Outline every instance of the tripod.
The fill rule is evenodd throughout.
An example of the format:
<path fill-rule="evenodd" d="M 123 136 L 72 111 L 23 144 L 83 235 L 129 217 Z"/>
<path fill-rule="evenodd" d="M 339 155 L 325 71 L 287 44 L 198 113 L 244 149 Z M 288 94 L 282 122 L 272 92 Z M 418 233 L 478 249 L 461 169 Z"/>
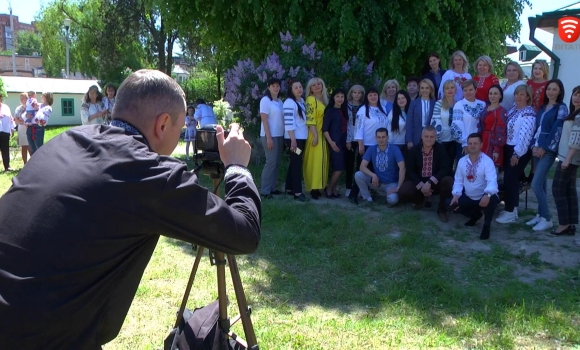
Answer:
<path fill-rule="evenodd" d="M 219 314 L 218 325 L 221 330 L 229 337 L 247 349 L 255 350 L 259 350 L 252 322 L 250 316 L 252 310 L 248 307 L 235 256 L 229 255 L 212 250 L 208 250 L 210 262 L 212 266 L 216 265 L 217 274 Z M 200 246 L 193 245 L 193 250 L 197 249 L 197 253 L 190 276 L 182 301 L 174 328 L 178 327 L 183 315 L 186 305 L 195 277 L 200 262 L 205 248 Z M 201 169 L 213 179 L 214 194 L 219 195 L 219 186 L 223 178 L 223 165 L 219 163 L 205 161 L 193 171 L 198 174 Z M 239 315 L 231 320 L 228 318 L 227 309 L 228 300 L 226 292 L 225 269 L 225 264 L 229 264 L 231 276 L 239 311 Z M 245 336 L 245 340 L 239 337 L 229 329 L 230 327 L 239 321 L 241 320 Z"/>

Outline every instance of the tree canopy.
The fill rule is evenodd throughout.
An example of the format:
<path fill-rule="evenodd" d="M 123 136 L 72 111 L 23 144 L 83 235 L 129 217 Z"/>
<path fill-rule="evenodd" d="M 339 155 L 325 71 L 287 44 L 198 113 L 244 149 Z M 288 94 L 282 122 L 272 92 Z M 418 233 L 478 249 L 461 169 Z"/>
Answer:
<path fill-rule="evenodd" d="M 35 52 L 41 54 L 41 39 L 38 34 L 31 31 L 21 31 L 17 33 L 17 38 L 16 43 L 17 51 L 19 55 L 31 55 Z"/>
<path fill-rule="evenodd" d="M 261 59 L 276 49 L 278 32 L 302 33 L 308 40 L 313 40 L 324 51 L 330 50 L 340 59 L 344 60 L 354 55 L 368 61 L 374 61 L 377 69 L 385 75 L 396 77 L 418 74 L 429 52 L 436 51 L 444 57 L 458 49 L 463 50 L 472 61 L 484 53 L 499 61 L 507 54 L 504 45 L 506 37 L 516 39 L 520 28 L 519 17 L 525 5 L 530 5 L 529 0 L 431 0 L 419 1 L 363 0 L 359 1 L 343 0 L 326 0 L 280 1 L 274 6 L 267 0 L 238 1 L 234 2 L 190 0 L 168 0 L 167 4 L 173 17 L 168 20 L 183 33 L 191 33 L 203 27 L 208 42 L 220 42 L 241 58 Z"/>

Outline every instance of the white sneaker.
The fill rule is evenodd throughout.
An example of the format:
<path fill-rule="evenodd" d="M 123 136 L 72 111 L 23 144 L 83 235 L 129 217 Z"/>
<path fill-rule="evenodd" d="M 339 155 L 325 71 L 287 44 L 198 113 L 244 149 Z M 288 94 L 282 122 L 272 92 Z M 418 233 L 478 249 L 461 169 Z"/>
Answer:
<path fill-rule="evenodd" d="M 363 199 L 368 202 L 373 202 L 373 200 L 372 196 L 367 197 L 369 198 Z"/>
<path fill-rule="evenodd" d="M 534 231 L 543 231 L 549 229 L 553 227 L 553 223 L 551 220 L 549 221 L 544 218 L 540 218 L 542 219 L 532 228 Z"/>
<path fill-rule="evenodd" d="M 500 213 L 500 215 L 496 218 L 496 222 L 504 224 L 507 223 L 511 223 L 515 222 L 517 218 L 517 213 L 515 209 L 513 212 L 503 211 L 505 212 Z"/>
<path fill-rule="evenodd" d="M 345 192 L 345 197 L 348 197 L 350 195 L 351 191 L 350 189 L 346 189 Z"/>
<path fill-rule="evenodd" d="M 535 217 L 525 223 L 528 226 L 534 226 L 540 222 L 542 218 L 541 218 L 539 214 L 538 213 Z"/>
<path fill-rule="evenodd" d="M 515 215 L 516 219 L 517 219 L 519 218 L 518 209 L 519 208 L 515 207 L 513 213 L 514 211 Z"/>

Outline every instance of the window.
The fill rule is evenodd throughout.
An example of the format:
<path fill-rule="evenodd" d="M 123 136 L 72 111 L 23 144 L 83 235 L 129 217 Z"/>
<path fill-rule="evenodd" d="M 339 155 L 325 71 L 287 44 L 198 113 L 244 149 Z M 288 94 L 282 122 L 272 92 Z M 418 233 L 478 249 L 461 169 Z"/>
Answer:
<path fill-rule="evenodd" d="M 64 98 L 62 99 L 61 100 L 62 112 L 62 116 L 73 116 L 75 115 L 74 108 L 74 99 L 68 98 Z"/>

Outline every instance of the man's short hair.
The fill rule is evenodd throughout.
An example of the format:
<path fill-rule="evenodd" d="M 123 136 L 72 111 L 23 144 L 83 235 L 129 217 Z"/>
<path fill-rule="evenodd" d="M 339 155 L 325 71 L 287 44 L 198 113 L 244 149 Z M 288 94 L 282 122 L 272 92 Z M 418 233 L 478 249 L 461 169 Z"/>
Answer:
<path fill-rule="evenodd" d="M 477 84 L 474 80 L 470 79 L 461 83 L 461 87 L 464 88 L 471 86 L 473 86 L 477 91 Z"/>
<path fill-rule="evenodd" d="M 468 141 L 471 138 L 478 138 L 482 143 L 482 135 L 479 133 L 471 133 L 468 137 Z"/>
<path fill-rule="evenodd" d="M 406 85 L 407 85 L 412 82 L 418 83 L 416 84 L 419 85 L 420 79 L 417 77 L 415 76 L 411 76 L 406 79 Z"/>
<path fill-rule="evenodd" d="M 428 125 L 424 127 L 422 133 L 426 132 L 426 131 L 430 132 L 432 131 L 436 132 L 436 128 L 435 127 L 431 125 Z"/>
<path fill-rule="evenodd" d="M 128 76 L 119 87 L 116 95 L 116 99 L 112 114 L 112 119 L 121 119 L 132 123 L 136 126 L 144 126 L 154 121 L 157 117 L 163 113 L 168 113 L 175 124 L 180 115 L 184 115 L 186 112 L 185 94 L 179 85 L 171 78 L 160 71 L 143 69 L 135 72 Z"/>
<path fill-rule="evenodd" d="M 387 135 L 388 137 L 388 130 L 386 128 L 382 127 L 381 127 L 377 129 L 375 133 L 375 135 L 378 135 L 378 133 L 383 132 L 385 132 Z"/>

